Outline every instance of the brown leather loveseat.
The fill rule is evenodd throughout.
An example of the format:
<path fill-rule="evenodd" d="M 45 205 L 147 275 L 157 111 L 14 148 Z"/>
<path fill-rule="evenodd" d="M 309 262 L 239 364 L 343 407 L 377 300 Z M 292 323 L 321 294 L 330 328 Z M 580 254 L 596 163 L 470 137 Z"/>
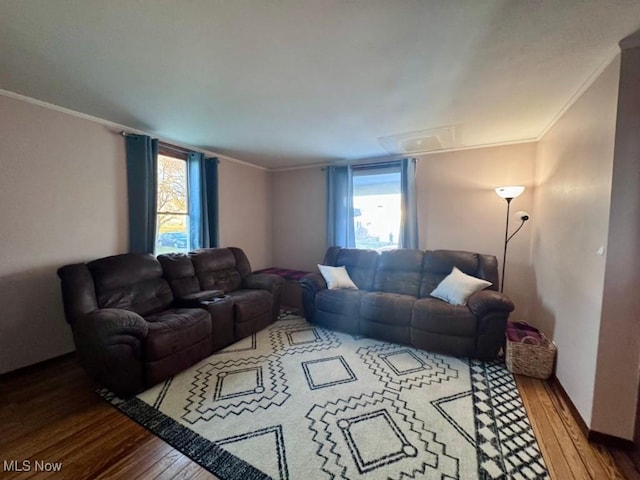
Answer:
<path fill-rule="evenodd" d="M 252 274 L 246 254 L 238 248 L 201 249 L 187 254 L 162 255 L 155 259 L 152 255 L 124 254 L 102 258 L 91 262 L 68 265 L 59 269 L 66 318 L 72 329 L 79 360 L 93 378 L 119 396 L 128 396 L 138 393 L 194 364 L 230 343 L 256 332 L 275 320 L 280 306 L 282 279 L 276 275 Z"/>
<path fill-rule="evenodd" d="M 379 253 L 373 250 L 351 249 L 332 247 L 326 252 L 323 264 L 330 266 L 344 266 L 358 289 L 345 289 L 329 290 L 321 273 L 311 273 L 301 279 L 304 311 L 307 320 L 334 329 L 413 346 L 440 353 L 486 359 L 495 358 L 504 342 L 507 319 L 514 306 L 508 297 L 497 291 L 498 281 L 497 261 L 495 256 L 459 251 L 444 250 L 428 251 L 402 249 Z M 454 266 L 466 274 L 492 282 L 491 286 L 472 295 L 466 305 L 452 305 L 430 295 L 442 280 L 451 273 Z"/>

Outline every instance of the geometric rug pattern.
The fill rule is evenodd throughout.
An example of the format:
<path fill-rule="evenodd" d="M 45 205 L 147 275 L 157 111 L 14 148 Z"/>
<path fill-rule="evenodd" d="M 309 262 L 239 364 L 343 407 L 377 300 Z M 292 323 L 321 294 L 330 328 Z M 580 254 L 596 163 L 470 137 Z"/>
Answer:
<path fill-rule="evenodd" d="M 486 362 L 440 355 L 410 347 L 337 332 L 318 327 L 297 316 L 285 315 L 267 328 L 224 349 L 174 377 L 130 399 L 122 400 L 102 389 L 99 393 L 116 407 L 222 479 L 343 479 L 347 480 L 456 479 L 545 479 L 549 476 L 512 376 L 501 361 Z"/>

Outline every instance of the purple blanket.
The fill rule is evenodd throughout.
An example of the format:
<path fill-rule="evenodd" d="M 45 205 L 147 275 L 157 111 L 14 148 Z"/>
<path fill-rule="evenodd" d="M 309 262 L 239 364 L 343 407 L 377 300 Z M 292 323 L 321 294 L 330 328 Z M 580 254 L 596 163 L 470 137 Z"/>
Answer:
<path fill-rule="evenodd" d="M 518 343 L 522 342 L 525 337 L 530 337 L 536 341 L 530 342 L 536 344 L 542 343 L 542 337 L 538 329 L 534 327 L 523 322 L 514 322 L 508 321 L 507 326 L 506 334 L 509 341 Z"/>
<path fill-rule="evenodd" d="M 269 268 L 260 270 L 252 273 L 266 273 L 275 274 L 280 276 L 286 280 L 294 280 L 298 281 L 305 275 L 309 273 L 305 271 L 298 271 L 289 269 L 277 268 Z"/>

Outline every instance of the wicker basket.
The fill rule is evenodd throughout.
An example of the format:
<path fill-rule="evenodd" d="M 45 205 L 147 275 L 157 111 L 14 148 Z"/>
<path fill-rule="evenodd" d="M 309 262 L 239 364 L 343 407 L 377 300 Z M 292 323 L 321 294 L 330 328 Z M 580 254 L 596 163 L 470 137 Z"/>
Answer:
<path fill-rule="evenodd" d="M 541 379 L 546 379 L 550 377 L 553 369 L 557 348 L 544 334 L 540 333 L 541 339 L 533 337 L 524 337 L 521 342 L 513 342 L 506 338 L 506 355 L 505 360 L 508 370 L 515 374 L 520 374 Z"/>

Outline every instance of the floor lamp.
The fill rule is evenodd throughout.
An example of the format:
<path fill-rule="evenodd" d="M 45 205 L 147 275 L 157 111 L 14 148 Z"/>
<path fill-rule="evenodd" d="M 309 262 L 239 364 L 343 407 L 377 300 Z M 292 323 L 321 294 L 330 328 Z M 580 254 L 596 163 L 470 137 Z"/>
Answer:
<path fill-rule="evenodd" d="M 518 228 L 509 236 L 509 224 L 510 204 L 513 199 L 519 196 L 524 192 L 525 188 L 524 186 L 503 186 L 495 188 L 495 191 L 498 196 L 506 200 L 507 204 L 507 208 L 505 234 L 501 281 L 500 288 L 500 292 L 503 292 L 505 275 L 506 259 L 508 243 L 521 229 L 526 221 L 529 220 L 529 213 L 522 211 L 518 212 L 518 216 L 521 222 Z"/>

